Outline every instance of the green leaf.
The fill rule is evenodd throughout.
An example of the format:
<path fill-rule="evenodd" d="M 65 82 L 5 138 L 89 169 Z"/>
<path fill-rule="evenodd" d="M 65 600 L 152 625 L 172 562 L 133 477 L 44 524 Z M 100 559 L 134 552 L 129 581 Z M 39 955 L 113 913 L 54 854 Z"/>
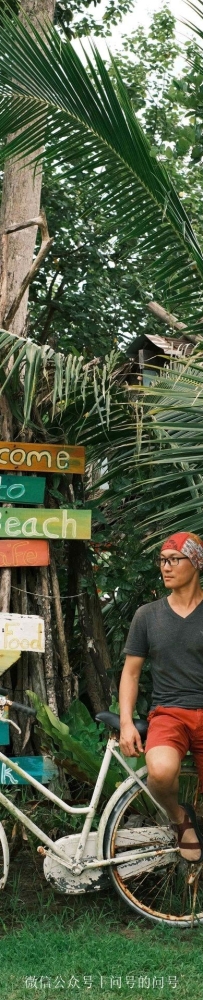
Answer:
<path fill-rule="evenodd" d="M 203 255 L 185 209 L 162 162 L 151 154 L 153 150 L 134 113 L 115 60 L 111 60 L 116 83 L 115 89 L 97 48 L 92 47 L 92 57 L 86 56 L 87 69 L 68 40 L 63 42 L 54 28 L 47 24 L 43 37 L 32 24 L 32 33 L 16 18 L 11 22 L 5 15 L 0 40 L 0 90 L 2 97 L 0 116 L 0 136 L 4 144 L 4 155 L 37 157 L 40 144 L 45 151 L 44 156 L 53 160 L 62 168 L 69 163 L 69 176 L 79 185 L 81 174 L 88 187 L 89 172 L 94 177 L 96 168 L 98 189 L 101 193 L 103 212 L 111 216 L 111 236 L 126 243 L 126 249 L 137 254 L 142 250 L 145 290 L 153 297 L 191 324 L 197 322 L 203 309 Z M 96 403 L 102 415 L 99 394 Z M 67 377 L 66 400 L 69 386 Z M 16 135 L 16 120 L 19 129 Z"/>

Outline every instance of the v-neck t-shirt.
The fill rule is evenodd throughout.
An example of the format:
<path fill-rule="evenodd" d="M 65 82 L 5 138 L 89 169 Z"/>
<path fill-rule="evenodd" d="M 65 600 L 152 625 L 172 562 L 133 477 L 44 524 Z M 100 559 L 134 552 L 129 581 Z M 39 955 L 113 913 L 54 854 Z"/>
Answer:
<path fill-rule="evenodd" d="M 150 661 L 153 683 L 152 700 L 152 709 L 158 706 L 190 708 L 203 708 L 203 601 L 190 613 L 184 618 L 174 611 L 168 603 L 167 596 L 156 601 L 145 604 L 136 611 L 129 630 L 124 650 L 126 655 L 149 657 Z"/>

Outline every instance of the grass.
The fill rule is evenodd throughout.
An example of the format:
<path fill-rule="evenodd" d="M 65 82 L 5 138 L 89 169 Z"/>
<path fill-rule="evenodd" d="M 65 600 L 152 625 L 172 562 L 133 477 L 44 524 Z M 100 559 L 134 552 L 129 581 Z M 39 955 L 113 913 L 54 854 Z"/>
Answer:
<path fill-rule="evenodd" d="M 156 1000 L 161 997 L 165 1000 L 189 1000 L 193 994 L 196 1000 L 202 1000 L 203 958 L 202 950 L 203 927 L 189 931 L 157 926 L 143 920 L 133 920 L 131 914 L 113 891 L 70 897 L 59 896 L 52 891 L 37 869 L 30 851 L 24 850 L 13 860 L 8 884 L 0 899 L 1 996 L 6 1000 L 75 1000 L 78 996 L 82 1000 L 119 1000 L 143 1000 L 147 996 Z"/>
<path fill-rule="evenodd" d="M 114 928 L 113 905 L 104 899 L 99 903 L 99 898 L 90 912 L 90 897 L 88 897 L 88 906 L 80 903 L 78 913 L 69 904 L 60 921 L 55 915 L 50 919 L 46 912 L 38 918 L 27 920 L 24 927 L 9 933 L 1 939 L 1 993 L 5 1000 L 40 1000 L 41 996 L 57 1000 L 79 997 L 84 998 L 91 997 L 95 1000 L 116 1000 L 119 996 L 128 1000 L 133 997 L 139 1000 L 147 995 L 154 998 L 163 997 L 168 1000 L 174 996 L 183 1000 L 195 995 L 196 1000 L 202 1000 L 202 930 L 184 933 L 130 922 L 125 926 L 116 919 Z M 163 975 L 163 984 L 158 980 Z"/>
<path fill-rule="evenodd" d="M 64 896 L 52 890 L 44 878 L 41 859 L 36 851 L 36 841 L 21 841 L 18 826 L 13 839 L 9 829 L 12 846 L 12 858 L 8 881 L 5 889 L 0 895 L 0 923 L 1 995 L 4 1000 L 74 1000 L 119 1000 L 143 1000 L 147 996 L 152 1000 L 174 1000 L 191 1000 L 192 995 L 197 1000 L 203 1000 L 203 926 L 190 931 L 157 925 L 145 920 L 135 919 L 110 886 L 108 892 L 74 896 Z M 52 830 L 51 811 L 48 818 Z"/>

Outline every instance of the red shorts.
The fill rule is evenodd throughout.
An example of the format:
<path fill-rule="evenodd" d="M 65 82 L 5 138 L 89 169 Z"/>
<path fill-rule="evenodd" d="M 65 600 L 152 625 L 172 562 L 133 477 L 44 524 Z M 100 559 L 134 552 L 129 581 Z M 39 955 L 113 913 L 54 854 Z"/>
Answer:
<path fill-rule="evenodd" d="M 172 746 L 177 750 L 182 760 L 189 749 L 193 755 L 199 776 L 201 790 L 203 793 L 203 708 L 197 709 L 188 709 L 176 707 L 167 707 L 157 706 L 155 709 L 151 710 L 148 716 L 149 725 L 145 748 L 145 753 L 157 746 Z"/>

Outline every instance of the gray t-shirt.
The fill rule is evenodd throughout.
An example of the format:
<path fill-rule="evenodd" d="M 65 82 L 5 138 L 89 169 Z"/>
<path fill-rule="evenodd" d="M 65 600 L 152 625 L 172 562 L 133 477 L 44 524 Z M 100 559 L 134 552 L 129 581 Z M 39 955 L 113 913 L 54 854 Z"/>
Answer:
<path fill-rule="evenodd" d="M 128 634 L 124 651 L 126 655 L 149 657 L 150 661 L 153 681 L 152 709 L 159 705 L 167 707 L 198 708 L 203 707 L 203 600 L 185 619 L 173 611 L 168 602 L 166 596 L 154 602 L 142 605 L 135 613 Z"/>

